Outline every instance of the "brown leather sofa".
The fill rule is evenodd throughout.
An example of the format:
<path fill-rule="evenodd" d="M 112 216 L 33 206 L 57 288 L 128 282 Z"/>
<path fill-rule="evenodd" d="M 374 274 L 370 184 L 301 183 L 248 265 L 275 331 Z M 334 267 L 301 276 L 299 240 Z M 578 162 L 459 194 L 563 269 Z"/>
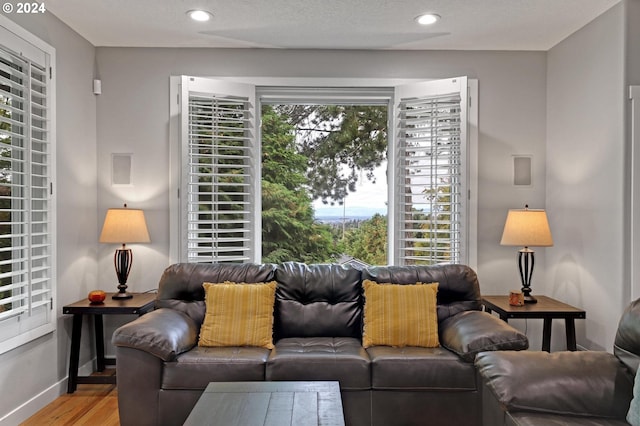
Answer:
<path fill-rule="evenodd" d="M 527 349 L 529 340 L 524 335 L 497 318 L 480 311 L 480 292 L 476 273 L 463 265 L 388 267 L 372 267 L 362 271 L 338 265 L 312 265 L 290 262 L 278 265 L 236 264 L 177 264 L 167 268 L 160 280 L 155 310 L 119 328 L 113 335 L 118 367 L 118 396 L 121 425 L 181 425 L 210 381 L 242 381 L 339 380 L 346 425 L 480 425 L 480 400 L 473 361 L 477 352 L 500 349 Z M 364 349 L 361 343 L 363 322 L 363 278 L 382 283 L 409 284 L 419 282 L 439 282 L 437 301 L 438 327 L 441 347 L 433 348 L 376 346 Z M 265 282 L 277 280 L 276 299 L 274 309 L 274 349 L 248 347 L 214 348 L 197 346 L 199 330 L 205 314 L 203 282 Z"/>
<path fill-rule="evenodd" d="M 518 352 L 493 352 L 482 353 L 477 356 L 476 365 L 483 384 L 482 388 L 483 424 L 487 426 L 511 425 L 544 426 L 552 425 L 581 426 L 628 425 L 625 420 L 633 394 L 634 377 L 640 361 L 640 299 L 628 305 L 620 320 L 614 344 L 613 354 L 602 351 L 558 352 L 552 353 L 532 351 Z"/>

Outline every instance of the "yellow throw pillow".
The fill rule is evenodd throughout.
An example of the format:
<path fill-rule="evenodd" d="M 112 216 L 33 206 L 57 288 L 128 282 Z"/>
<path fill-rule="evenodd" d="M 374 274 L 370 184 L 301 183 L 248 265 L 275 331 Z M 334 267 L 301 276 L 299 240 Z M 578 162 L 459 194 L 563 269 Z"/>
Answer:
<path fill-rule="evenodd" d="M 407 285 L 403 285 L 387 283 L 381 284 L 365 279 L 363 283 L 365 297 L 363 343 L 364 348 L 378 345 L 398 347 L 410 346 L 427 347 L 439 347 L 437 312 L 436 306 L 437 300 L 438 283 Z"/>
<path fill-rule="evenodd" d="M 243 346 L 253 346 L 273 349 L 273 316 L 275 297 L 276 281 L 268 283 L 204 283 L 206 311 L 205 317 L 199 336 L 199 346 L 216 347 Z"/>

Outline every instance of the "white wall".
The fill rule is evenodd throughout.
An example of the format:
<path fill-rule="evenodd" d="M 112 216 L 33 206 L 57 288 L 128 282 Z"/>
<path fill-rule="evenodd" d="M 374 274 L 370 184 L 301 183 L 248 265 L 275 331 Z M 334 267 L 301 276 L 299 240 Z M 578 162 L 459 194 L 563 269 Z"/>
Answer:
<path fill-rule="evenodd" d="M 479 80 L 480 99 L 479 198 L 478 271 L 483 292 L 506 294 L 509 289 L 520 286 L 516 264 L 516 250 L 511 247 L 500 247 L 499 242 L 507 210 L 528 203 L 533 207 L 543 207 L 545 190 L 544 161 L 545 154 L 546 56 L 544 52 L 430 52 L 354 51 L 229 49 L 97 48 L 98 70 L 102 79 L 103 93 L 98 99 L 98 194 L 100 215 L 125 200 L 147 212 L 152 243 L 134 247 L 136 258 L 129 283 L 137 292 L 154 286 L 167 262 L 169 251 L 168 181 L 169 147 L 168 127 L 169 113 L 169 76 L 176 75 L 348 78 L 435 78 L 465 75 Z M 135 159 L 133 188 L 112 188 L 109 163 L 111 154 L 132 151 Z M 512 154 L 531 154 L 534 158 L 534 186 L 520 190 L 512 186 L 511 158 Z M 104 288 L 112 284 L 111 247 L 100 247 L 99 276 Z M 542 272 L 545 263 L 541 258 L 537 267 Z"/>
<path fill-rule="evenodd" d="M 625 59 L 625 25 L 624 4 L 620 3 L 585 27 L 548 51 L 547 78 L 547 182 L 546 203 L 555 245 L 545 250 L 547 270 L 544 290 L 547 294 L 584 309 L 587 313 L 586 321 L 578 321 L 578 343 L 590 349 L 602 349 L 611 351 L 619 316 L 630 300 L 625 300 L 625 227 L 625 104 L 627 96 L 624 79 Z M 555 343 L 562 335 L 563 330 L 555 326 Z"/>
<path fill-rule="evenodd" d="M 15 424 L 34 410 L 58 396 L 66 383 L 70 343 L 71 317 L 62 315 L 62 306 L 85 297 L 89 290 L 96 287 L 97 205 L 96 182 L 96 102 L 91 90 L 95 60 L 95 48 L 48 12 L 46 15 L 5 15 L 29 31 L 56 48 L 57 100 L 56 104 L 57 122 L 57 173 L 56 180 L 57 206 L 57 330 L 53 333 L 0 356 L 0 424 Z M 81 364 L 92 358 L 89 340 L 84 340 Z"/>

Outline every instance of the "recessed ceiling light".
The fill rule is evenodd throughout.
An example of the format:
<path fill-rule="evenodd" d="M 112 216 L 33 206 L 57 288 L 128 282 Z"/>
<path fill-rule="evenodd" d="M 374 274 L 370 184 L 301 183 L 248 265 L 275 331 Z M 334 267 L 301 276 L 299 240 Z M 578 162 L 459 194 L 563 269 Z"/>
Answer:
<path fill-rule="evenodd" d="M 429 25 L 433 24 L 439 20 L 440 16 L 436 14 L 430 13 L 426 14 L 424 14 L 417 17 L 414 19 L 421 25 Z"/>
<path fill-rule="evenodd" d="M 208 12 L 203 10 L 191 10 L 187 12 L 187 14 L 191 19 L 200 22 L 205 22 L 211 19 L 212 14 Z"/>

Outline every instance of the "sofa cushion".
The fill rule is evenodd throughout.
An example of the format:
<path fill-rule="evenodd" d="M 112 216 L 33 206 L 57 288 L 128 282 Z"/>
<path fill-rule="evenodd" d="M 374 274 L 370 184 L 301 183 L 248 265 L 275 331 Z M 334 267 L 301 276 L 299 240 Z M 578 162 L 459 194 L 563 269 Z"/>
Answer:
<path fill-rule="evenodd" d="M 220 381 L 265 381 L 265 367 L 270 351 L 264 348 L 252 347 L 218 347 L 214 348 L 202 347 L 194 347 L 193 349 L 180 355 L 172 362 L 165 362 L 162 375 L 161 389 L 204 389 L 209 382 Z"/>
<path fill-rule="evenodd" d="M 363 285 L 365 298 L 364 315 L 363 345 L 365 348 L 375 345 L 384 345 L 398 347 L 410 346 L 427 347 L 439 347 L 438 324 L 436 311 L 437 283 L 428 284 L 418 283 L 414 285 L 398 285 L 389 283 L 381 284 L 368 280 L 364 280 Z"/>
<path fill-rule="evenodd" d="M 418 282 L 429 283 L 438 281 L 437 310 L 439 322 L 462 311 L 473 310 L 481 310 L 481 296 L 477 276 L 473 269 L 464 265 L 437 265 L 431 266 L 409 265 L 407 266 L 378 266 L 365 268 L 362 272 L 362 280 L 366 279 L 381 283 L 389 282 L 401 284 L 412 284 Z"/>
<path fill-rule="evenodd" d="M 373 346 L 366 350 L 371 360 L 372 388 L 379 390 L 476 390 L 475 370 L 474 365 L 461 360 L 458 356 L 444 348 L 427 348 L 413 347 L 395 348 L 387 346 Z"/>
<path fill-rule="evenodd" d="M 332 338 L 328 337 L 312 337 L 308 338 L 286 338 L 278 341 L 268 358 L 266 369 L 266 380 L 323 381 L 339 381 L 342 390 L 370 390 L 370 377 L 369 358 L 358 339 L 345 337 Z"/>
<path fill-rule="evenodd" d="M 348 266 L 323 264 L 309 265 L 293 262 L 287 262 L 277 266 L 276 273 L 277 286 L 274 319 L 274 336 L 276 340 L 289 337 L 352 337 L 361 338 L 362 328 L 362 292 L 360 271 Z"/>
<path fill-rule="evenodd" d="M 200 333 L 199 346 L 219 347 L 224 346 L 255 346 L 269 349 L 273 348 L 273 311 L 275 296 L 276 281 L 268 283 L 239 283 L 226 282 L 222 284 L 218 283 L 203 283 L 206 295 L 206 314 Z"/>

